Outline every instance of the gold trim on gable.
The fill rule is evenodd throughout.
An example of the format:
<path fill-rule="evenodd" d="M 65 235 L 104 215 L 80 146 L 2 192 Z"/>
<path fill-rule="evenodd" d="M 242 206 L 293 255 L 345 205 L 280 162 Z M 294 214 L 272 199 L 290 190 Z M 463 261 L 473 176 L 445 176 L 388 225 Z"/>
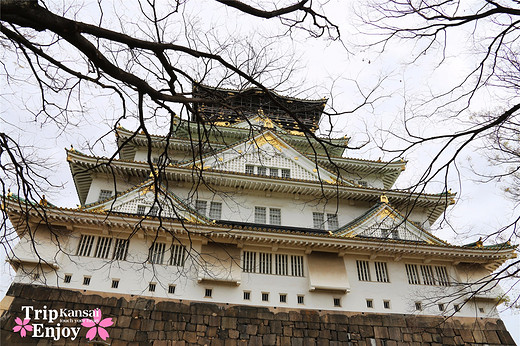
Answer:
<path fill-rule="evenodd" d="M 282 148 L 286 149 L 287 147 L 285 144 L 278 140 L 275 136 L 270 133 L 266 133 L 268 134 L 265 134 L 261 137 L 257 139 L 252 141 L 259 148 L 265 145 L 265 144 L 269 144 L 275 148 L 280 151 L 282 151 Z"/>

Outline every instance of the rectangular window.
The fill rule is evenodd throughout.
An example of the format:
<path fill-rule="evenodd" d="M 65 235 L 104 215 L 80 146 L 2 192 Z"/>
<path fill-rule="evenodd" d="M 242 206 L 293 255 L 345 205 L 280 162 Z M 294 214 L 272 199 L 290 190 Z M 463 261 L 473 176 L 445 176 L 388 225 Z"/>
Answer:
<path fill-rule="evenodd" d="M 435 271 L 437 279 L 437 284 L 441 286 L 450 286 L 449 278 L 447 272 L 447 268 L 443 266 L 436 266 L 435 269 Z"/>
<path fill-rule="evenodd" d="M 388 300 L 384 300 L 383 303 L 383 307 L 386 309 L 390 309 L 390 301 Z"/>
<path fill-rule="evenodd" d="M 269 293 L 267 293 L 263 292 L 262 295 L 262 301 L 268 302 L 269 300 Z"/>
<path fill-rule="evenodd" d="M 205 291 L 205 297 L 210 298 L 212 297 L 212 289 L 206 288 Z"/>
<path fill-rule="evenodd" d="M 112 238 L 106 237 L 98 237 L 97 245 L 95 250 L 94 257 L 100 258 L 104 258 L 105 259 L 109 257 L 111 244 L 112 242 Z"/>
<path fill-rule="evenodd" d="M 287 294 L 280 294 L 279 299 L 280 297 L 280 303 L 286 303 L 287 301 Z"/>
<path fill-rule="evenodd" d="M 459 312 L 460 310 L 460 305 L 458 304 L 454 304 L 454 308 L 455 312 Z"/>
<path fill-rule="evenodd" d="M 169 285 L 168 289 L 168 293 L 171 294 L 175 294 L 175 292 L 176 286 L 174 285 Z"/>
<path fill-rule="evenodd" d="M 358 181 L 358 185 L 362 186 L 363 187 L 368 187 L 368 185 L 367 181 L 359 180 Z"/>
<path fill-rule="evenodd" d="M 71 279 L 72 275 L 68 274 L 67 273 L 64 277 L 64 283 L 70 283 L 71 281 Z"/>
<path fill-rule="evenodd" d="M 333 301 L 334 307 L 341 307 L 341 299 L 339 298 L 333 298 Z"/>
<path fill-rule="evenodd" d="M 196 200 L 195 207 L 196 211 L 200 214 L 204 216 L 206 216 L 207 201 L 200 200 Z"/>
<path fill-rule="evenodd" d="M 149 253 L 148 260 L 150 263 L 157 264 L 163 264 L 165 248 L 165 244 L 163 243 L 153 243 L 151 247 L 149 249 Z"/>
<path fill-rule="evenodd" d="M 389 282 L 387 268 L 387 263 L 385 262 L 375 262 L 376 280 L 379 282 Z"/>
<path fill-rule="evenodd" d="M 81 236 L 77 252 L 78 257 L 79 256 L 90 256 L 90 254 L 94 241 L 95 236 L 89 235 L 81 235 Z"/>
<path fill-rule="evenodd" d="M 250 300 L 250 298 L 251 292 L 249 291 L 244 291 L 243 294 L 243 299 L 246 300 Z"/>
<path fill-rule="evenodd" d="M 155 206 L 151 207 L 148 214 L 151 216 L 157 216 L 158 214 L 159 209 L 158 206 Z"/>
<path fill-rule="evenodd" d="M 359 282 L 360 281 L 371 281 L 369 265 L 368 261 L 357 260 L 356 262 Z"/>
<path fill-rule="evenodd" d="M 267 168 L 263 166 L 258 166 L 257 169 L 257 174 L 260 175 L 266 176 L 267 174 Z"/>
<path fill-rule="evenodd" d="M 271 177 L 278 177 L 279 175 L 279 169 L 277 168 L 270 168 L 269 171 Z"/>
<path fill-rule="evenodd" d="M 291 169 L 281 169 L 281 174 L 282 178 L 287 178 L 287 179 L 291 177 L 290 170 Z"/>
<path fill-rule="evenodd" d="M 90 284 L 91 278 L 90 276 L 84 276 L 83 282 L 83 286 L 84 285 L 88 286 Z"/>
<path fill-rule="evenodd" d="M 129 241 L 128 239 L 115 239 L 115 243 L 113 257 L 114 260 L 126 260 L 127 254 L 128 253 Z"/>
<path fill-rule="evenodd" d="M 304 276 L 303 271 L 303 256 L 291 255 L 291 275 L 293 276 L 297 276 L 301 277 Z"/>
<path fill-rule="evenodd" d="M 441 312 L 445 310 L 445 305 L 443 303 L 439 303 L 438 306 L 439 311 L 441 311 Z"/>
<path fill-rule="evenodd" d="M 417 265 L 413 264 L 406 264 L 405 267 L 406 267 L 406 271 L 409 284 L 420 284 L 417 267 Z"/>
<path fill-rule="evenodd" d="M 266 208 L 264 207 L 255 207 L 255 216 L 254 214 L 255 223 L 264 224 L 266 224 Z"/>
<path fill-rule="evenodd" d="M 146 207 L 147 206 L 142 205 L 138 205 L 137 208 L 137 214 L 140 215 L 145 215 Z"/>
<path fill-rule="evenodd" d="M 371 299 L 366 299 L 366 304 L 367 308 L 373 308 L 373 300 Z"/>
<path fill-rule="evenodd" d="M 98 201 L 103 201 L 110 198 L 112 195 L 112 191 L 108 190 L 101 189 L 98 199 Z"/>
<path fill-rule="evenodd" d="M 420 311 L 422 311 L 422 303 L 420 302 L 415 302 L 415 310 Z"/>
<path fill-rule="evenodd" d="M 270 208 L 269 210 L 270 224 L 273 225 L 281 225 L 281 209 L 275 208 Z"/>
<path fill-rule="evenodd" d="M 184 266 L 185 258 L 185 247 L 182 245 L 178 244 L 176 245 L 172 245 L 171 250 L 171 255 L 169 263 L 169 265 L 180 266 Z"/>
<path fill-rule="evenodd" d="M 245 173 L 250 174 L 254 174 L 254 166 L 250 165 L 246 165 L 245 168 Z"/>
<path fill-rule="evenodd" d="M 435 281 L 432 268 L 430 265 L 420 265 L 421 276 L 422 278 L 422 283 L 425 285 L 435 285 Z"/>
<path fill-rule="evenodd" d="M 337 214 L 327 214 L 327 218 L 328 228 L 330 230 L 334 230 L 338 229 L 339 225 L 338 224 L 338 219 Z"/>
<path fill-rule="evenodd" d="M 317 212 L 313 212 L 313 224 L 315 229 L 324 229 L 324 214 L 322 213 Z"/>
<path fill-rule="evenodd" d="M 222 211 L 222 203 L 220 202 L 211 202 L 210 205 L 209 218 L 216 220 L 220 220 L 221 219 Z"/>
<path fill-rule="evenodd" d="M 399 230 L 395 229 L 394 228 L 391 232 L 392 236 L 392 238 L 397 240 L 400 239 L 399 232 Z"/>
<path fill-rule="evenodd" d="M 116 289 L 117 289 L 119 284 L 119 280 L 112 280 L 111 288 Z"/>
<path fill-rule="evenodd" d="M 156 288 L 156 283 L 149 283 L 149 292 L 155 292 Z"/>
<path fill-rule="evenodd" d="M 244 251 L 243 254 L 243 260 L 242 267 L 244 272 L 255 273 L 256 271 L 256 252 Z"/>
<path fill-rule="evenodd" d="M 300 304 L 304 304 L 304 296 L 302 295 L 298 295 L 297 298 L 297 303 Z"/>
<path fill-rule="evenodd" d="M 259 273 L 266 274 L 271 274 L 272 272 L 272 265 L 271 267 L 272 259 L 272 254 L 268 253 L 258 253 L 259 257 Z"/>
<path fill-rule="evenodd" d="M 278 275 L 287 275 L 288 273 L 288 255 L 279 254 L 275 254 L 275 274 Z"/>

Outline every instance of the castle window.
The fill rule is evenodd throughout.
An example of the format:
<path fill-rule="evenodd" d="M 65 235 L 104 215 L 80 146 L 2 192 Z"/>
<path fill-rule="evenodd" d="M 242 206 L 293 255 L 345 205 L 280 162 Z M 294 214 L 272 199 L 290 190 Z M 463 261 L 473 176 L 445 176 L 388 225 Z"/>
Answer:
<path fill-rule="evenodd" d="M 360 281 L 371 281 L 370 274 L 369 263 L 370 262 L 361 260 L 357 260 L 356 262 L 359 282 Z"/>
<path fill-rule="evenodd" d="M 217 220 L 219 220 L 221 219 L 222 209 L 222 203 L 218 202 L 212 202 L 210 203 L 209 218 Z"/>
<path fill-rule="evenodd" d="M 119 279 L 113 279 L 112 281 L 111 288 L 116 289 L 118 288 L 119 283 Z"/>
<path fill-rule="evenodd" d="M 409 284 L 420 284 L 417 267 L 417 265 L 413 264 L 406 264 L 405 266 L 408 280 Z"/>
<path fill-rule="evenodd" d="M 279 175 L 279 169 L 277 168 L 270 168 L 269 171 L 271 177 L 278 177 Z"/>
<path fill-rule="evenodd" d="M 373 300 L 371 299 L 366 299 L 366 304 L 367 308 L 371 308 L 375 307 L 373 305 Z"/>
<path fill-rule="evenodd" d="M 390 309 L 390 301 L 388 300 L 384 300 L 383 303 L 383 307 L 386 309 Z"/>
<path fill-rule="evenodd" d="M 435 281 L 433 273 L 432 267 L 428 265 L 421 265 L 420 267 L 422 279 L 422 283 L 425 285 L 435 285 Z"/>
<path fill-rule="evenodd" d="M 246 165 L 245 168 L 245 173 L 250 174 L 254 174 L 254 166 L 250 165 Z"/>
<path fill-rule="evenodd" d="M 387 268 L 387 263 L 383 262 L 375 262 L 374 265 L 375 263 L 376 280 L 379 282 L 389 282 Z"/>
<path fill-rule="evenodd" d="M 250 300 L 251 292 L 249 291 L 244 291 L 243 294 L 243 299 L 246 300 Z"/>
<path fill-rule="evenodd" d="M 150 263 L 157 264 L 163 264 L 165 248 L 165 244 L 163 243 L 153 243 L 151 247 L 149 249 L 149 253 L 148 260 Z"/>
<path fill-rule="evenodd" d="M 262 301 L 267 302 L 269 301 L 269 293 L 265 292 L 262 292 Z"/>
<path fill-rule="evenodd" d="M 98 239 L 94 257 L 100 258 L 104 258 L 105 259 L 109 257 L 111 244 L 112 242 L 112 238 L 106 237 L 98 237 Z"/>
<path fill-rule="evenodd" d="M 287 294 L 280 294 L 279 299 L 280 299 L 280 303 L 286 303 L 287 301 Z"/>
<path fill-rule="evenodd" d="M 368 188 L 368 184 L 367 181 L 362 180 L 358 180 L 358 185 L 359 185 L 366 188 L 367 186 Z"/>
<path fill-rule="evenodd" d="M 304 304 L 304 295 L 298 295 L 297 298 L 297 303 L 300 304 Z"/>
<path fill-rule="evenodd" d="M 175 294 L 175 292 L 176 286 L 174 285 L 169 285 L 168 289 L 168 293 L 171 294 Z"/>
<path fill-rule="evenodd" d="M 70 274 L 65 274 L 64 279 L 64 283 L 70 283 L 71 281 L 71 279 L 72 275 Z"/>
<path fill-rule="evenodd" d="M 207 202 L 208 201 L 200 200 L 196 200 L 195 204 L 195 208 L 198 213 L 202 215 L 206 216 Z"/>
<path fill-rule="evenodd" d="M 303 256 L 292 255 L 291 258 L 291 275 L 293 276 L 297 276 L 302 277 L 303 275 Z"/>
<path fill-rule="evenodd" d="M 445 310 L 445 304 L 441 303 L 437 305 L 439 306 L 438 307 L 439 311 L 441 311 L 441 312 Z"/>
<path fill-rule="evenodd" d="M 90 276 L 84 276 L 83 281 L 83 285 L 88 286 L 90 284 L 91 278 Z"/>
<path fill-rule="evenodd" d="M 484 313 L 485 311 L 483 307 L 479 307 L 479 311 L 480 313 Z"/>
<path fill-rule="evenodd" d="M 290 170 L 291 169 L 281 169 L 281 174 L 282 178 L 287 178 L 287 179 L 291 177 Z"/>
<path fill-rule="evenodd" d="M 341 299 L 339 298 L 333 298 L 333 301 L 334 307 L 341 307 Z"/>
<path fill-rule="evenodd" d="M 152 206 L 154 207 L 151 207 L 148 214 L 151 216 L 157 216 L 158 214 L 158 210 L 160 209 L 156 206 Z"/>
<path fill-rule="evenodd" d="M 272 254 L 268 253 L 259 253 L 259 273 L 266 274 L 270 274 L 272 273 L 272 269 L 271 265 L 272 261 Z"/>
<path fill-rule="evenodd" d="M 435 269 L 437 280 L 438 285 L 443 286 L 450 286 L 450 284 L 447 272 L 447 268 L 443 266 L 436 266 Z"/>
<path fill-rule="evenodd" d="M 149 292 L 155 292 L 156 288 L 156 283 L 154 283 L 150 282 L 149 285 Z"/>
<path fill-rule="evenodd" d="M 288 255 L 276 254 L 275 255 L 275 274 L 278 275 L 287 275 L 288 271 Z"/>
<path fill-rule="evenodd" d="M 324 214 L 322 213 L 317 212 L 313 212 L 313 224 L 315 229 L 324 229 Z"/>
<path fill-rule="evenodd" d="M 281 209 L 275 208 L 270 208 L 269 210 L 270 224 L 273 225 L 281 225 Z"/>
<path fill-rule="evenodd" d="M 459 304 L 454 304 L 454 308 L 455 312 L 459 312 L 461 308 Z"/>
<path fill-rule="evenodd" d="M 185 258 L 185 253 L 186 251 L 184 246 L 182 245 L 176 244 L 178 245 L 172 245 L 171 248 L 171 256 L 169 261 L 169 265 L 180 266 L 184 266 Z"/>
<path fill-rule="evenodd" d="M 267 176 L 267 168 L 263 166 L 258 166 L 257 169 L 257 173 L 258 175 Z"/>
<path fill-rule="evenodd" d="M 205 298 L 211 298 L 212 296 L 212 289 L 210 288 L 206 288 L 205 291 Z"/>
<path fill-rule="evenodd" d="M 81 235 L 81 236 L 77 252 L 78 257 L 79 256 L 89 256 L 94 242 L 94 236 L 90 235 Z"/>
<path fill-rule="evenodd" d="M 98 201 L 103 201 L 110 198 L 112 195 L 112 191 L 108 190 L 101 189 L 99 194 Z"/>
<path fill-rule="evenodd" d="M 126 260 L 127 255 L 128 251 L 129 241 L 128 239 L 115 239 L 115 243 L 113 257 L 114 260 Z"/>
<path fill-rule="evenodd" d="M 146 210 L 146 206 L 144 205 L 138 205 L 137 208 L 137 214 L 140 215 L 145 215 Z"/>
<path fill-rule="evenodd" d="M 255 207 L 255 213 L 254 217 L 255 219 L 255 223 L 264 224 L 266 223 L 266 208 L 264 207 Z"/>
<path fill-rule="evenodd" d="M 256 252 L 244 251 L 243 254 L 243 260 L 242 267 L 244 272 L 255 273 L 256 271 Z"/>
<path fill-rule="evenodd" d="M 420 302 L 415 302 L 415 310 L 420 311 L 422 311 L 422 303 Z"/>
<path fill-rule="evenodd" d="M 327 218 L 328 228 L 330 230 L 335 230 L 339 227 L 337 214 L 327 214 Z"/>

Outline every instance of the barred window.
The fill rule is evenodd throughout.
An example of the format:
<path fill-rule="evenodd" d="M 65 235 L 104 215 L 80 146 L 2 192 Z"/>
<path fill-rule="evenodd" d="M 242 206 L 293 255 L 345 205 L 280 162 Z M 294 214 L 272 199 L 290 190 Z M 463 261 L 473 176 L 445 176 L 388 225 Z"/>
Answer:
<path fill-rule="evenodd" d="M 113 257 L 114 260 L 126 260 L 127 254 L 128 253 L 129 241 L 128 239 L 115 239 L 115 243 Z"/>
<path fill-rule="evenodd" d="M 250 165 L 246 165 L 245 168 L 245 173 L 250 174 L 254 174 L 254 166 Z"/>
<path fill-rule="evenodd" d="M 255 273 L 256 271 L 256 252 L 244 251 L 243 254 L 243 260 L 242 267 L 244 272 Z"/>
<path fill-rule="evenodd" d="M 222 209 L 222 203 L 220 202 L 211 202 L 210 205 L 209 217 L 212 219 L 219 220 L 221 219 Z"/>
<path fill-rule="evenodd" d="M 338 219 L 337 214 L 327 214 L 328 229 L 331 230 L 335 230 L 339 227 L 338 223 Z"/>
<path fill-rule="evenodd" d="M 138 205 L 137 208 L 137 214 L 140 215 L 144 215 L 146 210 L 146 206 L 142 205 Z"/>
<path fill-rule="evenodd" d="M 282 178 L 289 178 L 291 177 L 290 170 L 291 169 L 281 169 L 281 174 Z"/>
<path fill-rule="evenodd" d="M 100 192 L 98 199 L 98 201 L 103 201 L 110 198 L 112 195 L 112 191 L 110 190 L 106 190 L 102 189 Z"/>
<path fill-rule="evenodd" d="M 369 263 L 368 261 L 358 260 L 356 262 L 358 275 L 358 279 L 361 281 L 371 281 Z"/>
<path fill-rule="evenodd" d="M 269 212 L 270 222 L 271 225 L 281 225 L 281 209 L 275 208 L 270 208 Z"/>
<path fill-rule="evenodd" d="M 195 204 L 195 208 L 198 213 L 202 215 L 206 216 L 207 201 L 201 200 L 196 200 Z"/>
<path fill-rule="evenodd" d="M 443 286 L 450 286 L 449 278 L 448 276 L 446 267 L 442 266 L 436 266 L 435 269 L 437 280 L 438 285 Z"/>
<path fill-rule="evenodd" d="M 271 177 L 278 177 L 279 175 L 279 169 L 277 168 L 270 168 L 269 171 Z"/>
<path fill-rule="evenodd" d="M 110 249 L 112 241 L 112 238 L 106 237 L 98 237 L 97 245 L 95 250 L 94 257 L 103 258 L 108 258 L 110 253 Z"/>
<path fill-rule="evenodd" d="M 151 216 L 157 216 L 158 214 L 158 210 L 159 210 L 157 206 L 154 206 L 150 208 L 150 210 L 148 214 Z"/>
<path fill-rule="evenodd" d="M 271 274 L 272 272 L 272 265 L 271 267 L 272 259 L 272 254 L 268 253 L 259 253 L 259 273 L 266 274 Z"/>
<path fill-rule="evenodd" d="M 266 208 L 264 207 L 255 207 L 255 223 L 265 224 L 266 222 Z"/>
<path fill-rule="evenodd" d="M 266 176 L 267 174 L 267 168 L 263 166 L 258 166 L 257 169 L 257 174 L 260 175 Z"/>
<path fill-rule="evenodd" d="M 275 274 L 280 275 L 287 275 L 288 271 L 288 255 L 279 254 L 275 254 Z"/>
<path fill-rule="evenodd" d="M 387 263 L 385 262 L 375 262 L 374 265 L 375 263 L 376 280 L 379 282 L 389 282 L 388 275 L 387 267 Z"/>
<path fill-rule="evenodd" d="M 175 244 L 177 245 L 172 245 L 171 250 L 171 255 L 169 263 L 169 265 L 180 266 L 184 266 L 185 259 L 185 255 L 186 251 L 184 246 L 179 244 Z"/>
<path fill-rule="evenodd" d="M 153 243 L 151 247 L 149 249 L 149 255 L 148 260 L 150 263 L 157 264 L 162 264 L 164 259 L 165 245 L 164 243 Z"/>
<path fill-rule="evenodd" d="M 297 303 L 300 304 L 304 304 L 304 296 L 302 295 L 298 295 L 297 298 Z"/>
<path fill-rule="evenodd" d="M 435 285 L 435 280 L 432 268 L 430 265 L 421 265 L 420 267 L 422 279 L 422 283 L 425 285 Z"/>
<path fill-rule="evenodd" d="M 78 257 L 79 256 L 90 256 L 90 253 L 94 242 L 94 238 L 96 238 L 92 235 L 81 235 L 81 236 L 77 252 Z"/>
<path fill-rule="evenodd" d="M 303 272 L 303 256 L 292 255 L 291 258 L 291 275 L 294 276 L 298 276 L 300 277 L 304 275 Z"/>
<path fill-rule="evenodd" d="M 324 214 L 322 213 L 317 212 L 313 212 L 313 224 L 315 229 L 324 229 Z"/>
<path fill-rule="evenodd" d="M 417 265 L 413 264 L 406 264 L 405 266 L 408 280 L 409 284 L 420 284 L 417 267 Z"/>

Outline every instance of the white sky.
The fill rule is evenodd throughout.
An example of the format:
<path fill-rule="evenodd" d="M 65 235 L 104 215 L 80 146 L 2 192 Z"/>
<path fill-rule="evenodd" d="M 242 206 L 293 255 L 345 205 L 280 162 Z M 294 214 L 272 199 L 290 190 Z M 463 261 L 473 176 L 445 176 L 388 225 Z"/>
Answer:
<path fill-rule="evenodd" d="M 438 56 L 434 54 L 423 57 L 413 64 L 408 64 L 417 48 L 405 43 L 388 47 L 382 55 L 351 43 L 364 43 L 367 37 L 356 34 L 352 7 L 341 1 L 331 1 L 326 8 L 334 23 L 340 24 L 343 39 L 348 43 L 349 53 L 339 42 L 311 39 L 299 31 L 292 38 L 280 37 L 270 47 L 272 54 L 283 56 L 293 51 L 297 57 L 299 68 L 289 82 L 300 87 L 301 93 L 292 96 L 313 98 L 332 97 L 328 104 L 338 110 L 353 109 L 361 99 L 359 89 L 367 94 L 380 80 L 384 80 L 374 95 L 379 98 L 371 107 L 365 107 L 353 114 L 346 114 L 336 117 L 335 136 L 351 136 L 353 146 L 357 145 L 369 138 L 386 139 L 382 129 L 403 133 L 404 110 L 410 108 L 433 90 L 439 90 L 456 81 L 476 61 L 472 55 L 464 53 L 466 38 L 463 34 L 454 37 L 446 60 L 440 68 L 435 68 Z M 71 146 L 88 153 L 86 145 L 109 130 L 115 115 L 119 114 L 120 106 L 115 98 L 99 97 L 99 90 L 84 88 L 84 94 L 79 102 L 84 108 L 86 114 L 72 119 L 72 124 L 63 129 L 40 116 L 36 118 L 26 110 L 26 105 L 37 110 L 39 103 L 39 92 L 23 81 L 8 85 L 2 77 L 0 106 L 1 128 L 23 144 L 37 157 L 46 159 L 52 181 L 59 186 L 48 192 L 48 200 L 61 206 L 74 207 L 78 202 L 63 148 Z M 457 161 L 460 176 L 452 172 L 449 176 L 449 187 L 460 196 L 455 206 L 449 208 L 447 216 L 450 225 L 443 223 L 435 234 L 455 244 L 462 244 L 474 241 L 482 234 L 490 233 L 511 221 L 518 212 L 511 201 L 506 199 L 501 191 L 504 186 L 494 183 L 480 183 L 471 166 L 481 172 L 491 172 L 494 168 L 476 147 L 469 147 L 461 153 Z M 213 33 L 223 39 L 233 38 L 229 44 L 264 41 L 261 37 L 282 33 L 277 21 L 252 19 L 231 9 L 224 10 L 210 1 L 198 2 L 199 7 L 187 7 L 185 14 L 191 24 L 199 25 L 201 32 Z M 409 162 L 397 185 L 404 188 L 416 180 L 439 148 L 439 144 L 432 143 L 421 147 L 404 156 Z M 464 118 L 446 120 L 444 114 L 435 114 L 430 118 L 418 119 L 411 123 L 412 130 L 419 134 L 437 134 L 462 128 Z M 349 151 L 347 156 L 371 159 L 393 159 L 392 155 L 381 152 L 373 141 L 362 149 Z M 497 100 L 492 91 L 483 90 L 472 106 L 472 112 L 493 110 Z M 519 317 L 509 312 L 503 316 L 513 337 L 520 343 Z M 112 155 L 115 138 L 110 134 L 94 151 L 96 155 Z M 8 68 L 22 76 L 29 73 L 27 64 L 14 61 L 7 51 L 2 58 L 9 57 Z M 93 6 L 85 6 L 78 18 L 82 21 L 98 22 L 98 13 Z M 104 16 L 106 22 L 111 20 L 111 12 L 124 13 L 126 17 L 133 19 L 133 8 L 123 8 L 106 6 Z M 10 281 L 7 266 L 2 268 L 0 293 L 4 292 Z M 442 192 L 442 181 L 429 187 L 428 192 Z M 122 124 L 130 130 L 136 124 L 131 119 Z M 389 138 L 387 144 L 397 146 L 402 144 Z M 135 27 L 125 25 L 125 30 L 132 31 Z M 171 33 L 178 33 L 173 25 Z M 358 3 L 356 10 L 363 10 Z"/>

